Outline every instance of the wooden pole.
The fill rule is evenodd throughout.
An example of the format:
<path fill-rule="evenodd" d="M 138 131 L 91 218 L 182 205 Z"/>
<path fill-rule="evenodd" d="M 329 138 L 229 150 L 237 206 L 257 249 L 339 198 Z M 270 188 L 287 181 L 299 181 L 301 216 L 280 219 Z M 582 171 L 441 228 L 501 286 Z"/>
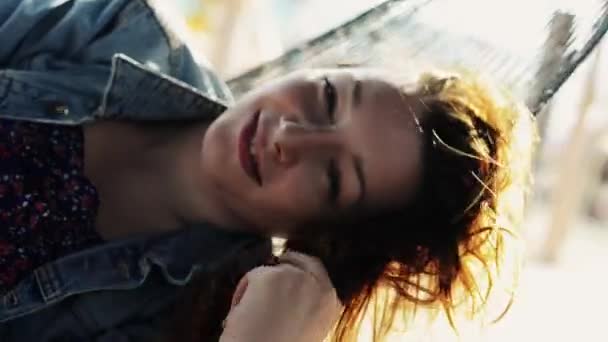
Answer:
<path fill-rule="evenodd" d="M 229 58 L 234 46 L 233 44 L 238 20 L 241 15 L 245 0 L 225 0 L 225 7 L 223 11 L 223 19 L 221 25 L 215 34 L 211 56 L 211 61 L 214 68 L 220 75 L 225 75 L 229 62 Z"/>
<path fill-rule="evenodd" d="M 584 196 L 582 180 L 591 175 L 592 170 L 582 165 L 583 157 L 587 141 L 586 136 L 585 125 L 596 96 L 596 83 L 600 59 L 600 46 L 595 53 L 584 87 L 584 91 L 580 106 L 579 115 L 576 123 L 572 130 L 570 137 L 563 151 L 558 173 L 557 182 L 554 188 L 552 198 L 551 219 L 548 233 L 541 251 L 541 260 L 548 262 L 555 262 L 567 237 L 567 233 L 580 211 Z"/>

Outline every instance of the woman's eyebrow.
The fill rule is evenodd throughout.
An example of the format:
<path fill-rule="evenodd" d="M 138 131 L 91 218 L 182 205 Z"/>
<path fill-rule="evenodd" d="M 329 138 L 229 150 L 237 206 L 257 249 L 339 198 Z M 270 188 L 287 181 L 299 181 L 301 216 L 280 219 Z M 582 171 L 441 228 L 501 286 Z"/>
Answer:
<path fill-rule="evenodd" d="M 352 98 L 353 100 L 353 107 L 357 108 L 356 107 L 361 103 L 361 81 L 359 80 L 355 80 L 353 88 Z"/>
<path fill-rule="evenodd" d="M 365 200 L 366 194 L 366 180 L 363 169 L 363 163 L 362 159 L 358 156 L 353 156 L 353 164 L 355 172 L 359 185 L 359 190 L 360 188 L 359 194 L 356 200 L 355 200 L 351 206 L 353 210 L 362 207 Z"/>

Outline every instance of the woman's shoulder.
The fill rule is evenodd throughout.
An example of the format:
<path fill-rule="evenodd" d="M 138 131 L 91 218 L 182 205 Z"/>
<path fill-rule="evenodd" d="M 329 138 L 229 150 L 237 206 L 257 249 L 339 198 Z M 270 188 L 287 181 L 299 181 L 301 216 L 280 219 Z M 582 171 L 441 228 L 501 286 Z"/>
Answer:
<path fill-rule="evenodd" d="M 0 69 L 43 71 L 51 69 L 58 73 L 76 66 L 95 66 L 97 71 L 101 67 L 111 67 L 114 56 L 118 54 L 126 55 L 142 64 L 191 84 L 191 76 L 183 70 L 190 63 L 199 65 L 193 58 L 190 62 L 185 56 L 190 54 L 179 31 L 180 19 L 167 19 L 167 13 L 171 7 L 153 0 L 74 0 L 60 1 L 42 0 L 38 1 L 4 0 L 0 6 L 0 34 L 3 38 L 3 43 L 0 47 Z M 77 72 L 88 71 L 81 68 Z"/>
<path fill-rule="evenodd" d="M 185 41 L 174 27 L 178 27 L 179 20 L 167 20 L 165 10 L 146 0 L 76 0 L 56 1 L 46 0 L 34 1 L 7 0 L 0 2 L 0 36 L 4 37 L 0 51 L 0 106 L 7 115 L 27 115 L 26 119 L 78 124 L 93 119 L 93 115 L 121 117 L 139 112 L 140 117 L 127 119 L 163 119 L 169 112 L 183 119 L 195 119 L 203 113 L 221 111 L 231 100 L 230 91 L 214 72 L 195 57 Z"/>

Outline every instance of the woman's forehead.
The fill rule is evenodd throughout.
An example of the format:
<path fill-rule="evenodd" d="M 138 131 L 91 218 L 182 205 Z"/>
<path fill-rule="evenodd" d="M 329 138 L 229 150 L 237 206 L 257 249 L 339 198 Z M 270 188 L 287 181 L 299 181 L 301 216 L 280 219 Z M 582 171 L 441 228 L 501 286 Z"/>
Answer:
<path fill-rule="evenodd" d="M 371 80 L 362 84 L 362 99 L 360 105 L 352 110 L 351 116 L 353 121 L 353 140 L 358 141 L 357 149 L 361 151 L 364 171 L 368 177 L 367 182 L 370 202 L 382 207 L 397 202 L 401 203 L 408 198 L 417 186 L 422 168 L 422 140 L 414 119 L 415 97 L 403 96 L 399 89 L 388 83 Z"/>
<path fill-rule="evenodd" d="M 416 84 L 419 77 L 418 73 L 390 70 L 392 69 L 364 66 L 351 66 L 347 67 L 338 67 L 318 68 L 302 69 L 294 71 L 286 76 L 290 78 L 296 78 L 315 79 L 323 76 L 346 77 L 360 80 L 371 81 L 375 81 L 388 83 L 398 87 Z"/>

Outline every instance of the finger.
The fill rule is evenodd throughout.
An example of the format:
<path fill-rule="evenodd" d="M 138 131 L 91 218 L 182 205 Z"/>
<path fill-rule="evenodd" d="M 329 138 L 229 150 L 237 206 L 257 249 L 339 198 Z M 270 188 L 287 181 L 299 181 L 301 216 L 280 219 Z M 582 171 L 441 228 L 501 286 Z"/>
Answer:
<path fill-rule="evenodd" d="M 233 295 L 231 305 L 231 309 L 235 307 L 235 306 L 239 304 L 248 286 L 249 282 L 249 280 L 247 274 L 246 275 L 242 277 L 237 286 Z"/>
<path fill-rule="evenodd" d="M 292 265 L 279 265 L 275 266 L 259 266 L 249 271 L 241 280 L 242 283 L 246 277 L 247 287 L 247 293 L 252 291 L 257 292 L 272 288 L 271 285 L 276 282 L 285 277 L 285 274 L 291 272 L 289 271 L 302 273 L 305 272 Z M 240 282 L 237 288 L 242 285 Z"/>
<path fill-rule="evenodd" d="M 310 273 L 297 266 L 287 263 L 282 263 L 274 266 L 259 266 L 248 272 L 245 276 L 248 281 L 248 288 L 256 287 L 260 284 L 272 283 L 281 279 L 291 279 L 295 276 L 304 277 L 310 277 Z"/>
<path fill-rule="evenodd" d="M 306 272 L 306 273 L 314 278 L 318 285 L 328 293 L 331 293 L 331 296 L 336 303 L 336 308 L 341 311 L 343 308 L 343 304 L 338 297 L 337 292 L 322 261 L 318 258 L 298 252 L 288 250 L 279 257 L 282 264 L 292 265 L 297 268 Z"/>
<path fill-rule="evenodd" d="M 311 275 L 320 283 L 326 285 L 332 285 L 328 274 L 325 267 L 319 258 L 318 258 L 301 253 L 293 251 L 288 250 L 279 257 L 280 262 L 283 264 L 288 264 L 305 271 Z"/>

